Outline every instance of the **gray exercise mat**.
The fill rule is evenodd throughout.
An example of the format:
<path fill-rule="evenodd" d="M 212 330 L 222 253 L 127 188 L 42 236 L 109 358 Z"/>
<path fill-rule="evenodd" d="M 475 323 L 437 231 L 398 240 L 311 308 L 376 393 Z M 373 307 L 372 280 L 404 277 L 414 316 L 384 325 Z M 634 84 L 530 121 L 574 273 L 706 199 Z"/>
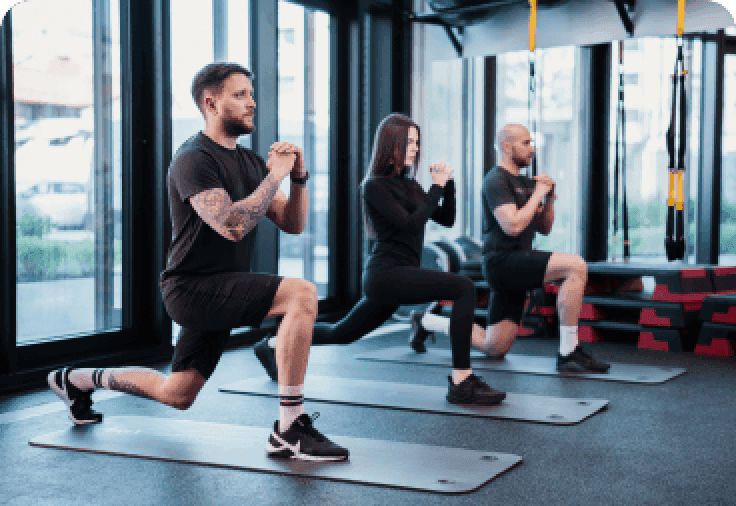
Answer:
<path fill-rule="evenodd" d="M 489 359 L 483 354 L 473 350 L 470 355 L 473 360 L 472 365 L 474 369 L 482 370 L 533 374 L 636 383 L 662 383 L 685 373 L 685 368 L 651 366 L 647 365 L 612 363 L 608 373 L 594 374 L 560 373 L 556 370 L 556 358 L 552 357 L 509 354 L 502 360 L 495 360 Z M 426 353 L 418 354 L 407 347 L 391 347 L 355 355 L 354 358 L 364 360 L 397 362 L 423 365 L 451 367 L 451 351 L 447 349 L 430 348 Z"/>
<path fill-rule="evenodd" d="M 456 415 L 503 419 L 509 419 L 561 425 L 577 424 L 601 410 L 608 404 L 608 400 L 594 399 L 576 399 L 509 393 L 502 403 L 492 406 L 469 406 L 452 404 L 446 401 L 447 388 L 422 385 L 306 375 L 304 388 L 305 399 L 314 401 Z M 221 392 L 274 397 L 278 397 L 278 384 L 263 376 L 238 381 L 220 388 Z"/>
<path fill-rule="evenodd" d="M 350 451 L 349 460 L 344 462 L 311 462 L 269 458 L 264 449 L 270 434 L 270 429 L 175 419 L 129 416 L 106 417 L 101 424 L 72 427 L 34 438 L 29 445 L 148 459 L 187 463 L 262 472 L 442 493 L 459 494 L 476 490 L 497 476 L 521 462 L 521 457 L 508 454 L 348 437 L 327 436 Z"/>

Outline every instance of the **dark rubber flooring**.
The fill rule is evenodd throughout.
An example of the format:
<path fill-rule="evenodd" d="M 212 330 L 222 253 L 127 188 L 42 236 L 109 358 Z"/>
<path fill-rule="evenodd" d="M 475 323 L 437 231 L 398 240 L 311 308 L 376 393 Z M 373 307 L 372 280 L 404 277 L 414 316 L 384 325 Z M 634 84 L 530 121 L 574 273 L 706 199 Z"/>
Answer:
<path fill-rule="evenodd" d="M 602 504 L 736 504 L 734 419 L 736 415 L 736 360 L 643 350 L 621 343 L 587 345 L 602 360 L 687 368 L 685 375 L 660 385 L 644 385 L 517 374 L 485 372 L 480 373 L 493 387 L 511 392 L 566 397 L 609 398 L 609 408 L 576 426 L 558 426 L 307 402 L 307 411 L 322 413 L 316 425 L 323 433 L 518 454 L 524 458 L 522 464 L 470 495 L 451 496 L 197 466 L 30 447 L 27 440 L 36 435 L 60 429 L 71 423 L 63 410 L 23 418 L 36 405 L 57 401 L 48 389 L 0 399 L 0 410 L 6 422 L 0 423 L 0 505 L 133 504 L 139 505 L 324 504 Z M 250 348 L 228 351 L 190 411 L 182 412 L 136 397 L 122 396 L 97 402 L 94 406 L 106 415 L 133 415 L 177 418 L 264 427 L 271 426 L 279 410 L 274 399 L 218 393 L 218 386 L 263 373 Z M 308 373 L 333 376 L 445 386 L 449 371 L 432 367 L 351 360 L 351 354 L 404 343 L 408 331 L 397 330 L 386 335 L 367 338 L 349 347 L 315 347 Z M 514 345 L 512 353 L 554 356 L 557 342 L 521 338 Z M 449 347 L 449 339 L 440 337 L 434 346 Z"/>

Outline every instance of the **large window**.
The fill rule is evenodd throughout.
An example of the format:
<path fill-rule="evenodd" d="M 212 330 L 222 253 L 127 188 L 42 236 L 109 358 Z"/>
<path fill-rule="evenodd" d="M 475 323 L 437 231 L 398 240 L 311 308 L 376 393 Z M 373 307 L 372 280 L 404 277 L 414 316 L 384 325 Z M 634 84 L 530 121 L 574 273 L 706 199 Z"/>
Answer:
<path fill-rule="evenodd" d="M 426 229 L 425 241 L 433 241 L 445 238 L 450 239 L 463 235 L 463 224 L 466 200 L 464 197 L 465 167 L 463 154 L 466 149 L 464 123 L 467 117 L 463 102 L 467 77 L 464 68 L 470 61 L 456 60 L 431 62 L 428 85 L 428 94 L 421 143 L 421 157 L 418 177 L 427 191 L 432 183 L 428 168 L 432 163 L 445 162 L 452 166 L 455 183 L 457 208 L 455 224 L 450 229 L 429 220 Z"/>
<path fill-rule="evenodd" d="M 120 56 L 119 9 L 117 0 L 34 0 L 13 7 L 13 62 L 15 125 L 17 312 L 17 345 L 22 346 L 43 341 L 112 329 L 121 325 L 122 293 L 122 233 L 120 94 Z"/>
<path fill-rule="evenodd" d="M 723 110 L 721 195 L 720 248 L 719 264 L 735 265 L 736 259 L 736 54 L 727 54 L 724 59 Z"/>
<path fill-rule="evenodd" d="M 624 42 L 623 72 L 624 76 L 624 100 L 626 112 L 626 184 L 630 249 L 631 258 L 666 262 L 664 245 L 669 178 L 666 133 L 669 126 L 672 101 L 672 76 L 677 52 L 677 44 L 675 38 L 644 38 Z M 695 262 L 695 237 L 700 112 L 702 43 L 696 40 L 686 41 L 685 52 L 687 103 L 687 138 L 686 171 L 684 181 L 686 241 L 686 260 Z M 614 193 L 613 176 L 619 73 L 619 45 L 613 43 L 610 139 L 610 201 L 612 207 Z M 615 251 L 613 245 L 613 228 L 609 228 L 608 258 L 623 257 L 621 221 Z M 609 215 L 613 218 L 613 206 Z"/>
<path fill-rule="evenodd" d="M 536 50 L 535 56 L 537 109 L 538 115 L 535 142 L 538 172 L 551 176 L 556 182 L 555 222 L 549 236 L 537 235 L 534 247 L 545 250 L 579 253 L 580 194 L 580 151 L 578 137 L 581 102 L 579 92 L 578 74 L 580 54 L 579 49 L 571 47 Z M 518 123 L 532 129 L 529 124 L 529 51 L 501 54 L 497 58 L 497 95 L 496 124 L 499 131 L 508 123 Z M 500 152 L 497 157 L 500 162 Z"/>
<path fill-rule="evenodd" d="M 328 255 L 329 139 L 330 19 L 328 14 L 280 0 L 278 19 L 278 139 L 300 146 L 304 153 L 305 165 L 311 175 L 308 181 L 309 211 L 305 231 L 299 235 L 292 235 L 280 232 L 278 275 L 305 279 L 314 282 L 317 287 L 319 298 L 327 298 L 329 280 Z M 289 178 L 285 178 L 282 189 L 288 196 L 290 189 Z"/>

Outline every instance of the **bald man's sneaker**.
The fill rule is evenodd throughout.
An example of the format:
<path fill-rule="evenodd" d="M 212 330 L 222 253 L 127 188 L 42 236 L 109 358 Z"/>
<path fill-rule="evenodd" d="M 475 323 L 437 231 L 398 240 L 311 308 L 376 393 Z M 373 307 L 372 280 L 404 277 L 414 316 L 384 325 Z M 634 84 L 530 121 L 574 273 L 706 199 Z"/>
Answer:
<path fill-rule="evenodd" d="M 410 331 L 409 342 L 410 347 L 417 353 L 426 353 L 427 349 L 424 343 L 431 334 L 423 328 L 421 324 L 421 320 L 424 314 L 416 311 L 411 311 L 409 319 L 410 319 L 411 329 Z"/>
<path fill-rule="evenodd" d="M 558 353 L 557 358 L 557 371 L 565 373 L 577 373 L 581 374 L 600 373 L 607 373 L 610 368 L 610 364 L 599 362 L 581 348 L 578 344 L 575 349 L 567 356 L 563 356 Z"/>

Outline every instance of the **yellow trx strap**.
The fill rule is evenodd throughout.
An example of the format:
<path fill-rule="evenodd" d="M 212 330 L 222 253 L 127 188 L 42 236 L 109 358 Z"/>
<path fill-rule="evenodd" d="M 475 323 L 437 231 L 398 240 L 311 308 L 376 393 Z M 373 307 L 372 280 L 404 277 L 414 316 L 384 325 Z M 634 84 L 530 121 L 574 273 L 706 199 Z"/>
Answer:
<path fill-rule="evenodd" d="M 537 0 L 529 0 L 530 8 L 529 31 L 529 51 L 534 52 L 536 45 L 536 33 L 537 11 Z"/>

